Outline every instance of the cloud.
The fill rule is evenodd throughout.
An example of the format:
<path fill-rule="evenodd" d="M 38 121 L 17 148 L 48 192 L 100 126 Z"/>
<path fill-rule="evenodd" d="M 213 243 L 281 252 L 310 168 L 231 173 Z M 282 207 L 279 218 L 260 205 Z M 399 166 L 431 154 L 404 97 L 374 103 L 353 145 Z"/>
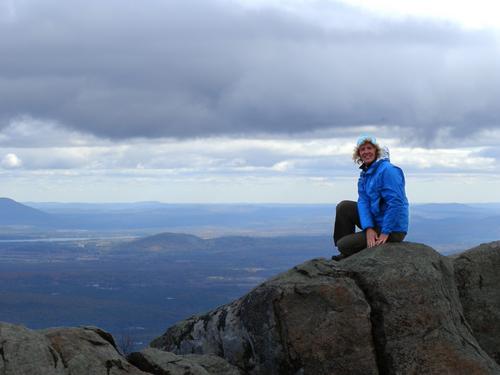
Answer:
<path fill-rule="evenodd" d="M 250 7 L 227 1 L 171 1 L 149 0 L 141 3 L 116 0 L 66 4 L 53 0 L 43 1 L 9 2 L 9 17 L 0 19 L 0 126 L 10 126 L 14 118 L 28 118 L 108 139 L 223 136 L 302 135 L 315 131 L 332 131 L 338 136 L 367 125 L 391 129 L 413 144 L 427 144 L 438 141 L 439 130 L 445 129 L 447 137 L 455 138 L 499 126 L 500 116 L 497 100 L 500 92 L 498 37 L 493 31 L 467 31 L 451 24 L 412 18 L 402 20 L 386 19 L 340 3 L 320 1 L 304 2 L 292 11 L 284 5 Z"/>
<path fill-rule="evenodd" d="M 1 164 L 4 168 L 12 169 L 21 167 L 23 163 L 22 162 L 22 161 L 17 155 L 12 153 L 7 153 L 3 158 Z"/>
<path fill-rule="evenodd" d="M 54 125 L 26 121 L 0 131 L 0 155 L 12 155 L 3 159 L 0 170 L 4 195 L 23 200 L 91 201 L 150 200 L 179 202 L 332 202 L 344 199 L 356 199 L 356 180 L 360 171 L 350 158 L 355 138 L 350 135 L 344 138 L 332 137 L 260 137 L 235 138 L 227 137 L 193 138 L 178 140 L 169 138 L 106 140 L 88 136 Z M 396 137 L 378 137 L 380 144 L 390 146 L 392 161 L 403 169 L 407 178 L 407 185 L 413 199 L 429 202 L 438 199 L 452 200 L 461 195 L 467 201 L 477 201 L 479 192 L 482 200 L 496 200 L 492 196 L 500 180 L 500 170 L 496 148 L 500 136 L 500 132 L 485 132 L 476 138 L 473 146 L 457 142 L 433 149 L 409 146 Z M 37 141 L 37 129 L 41 129 L 40 138 L 47 132 L 53 140 L 48 147 Z M 455 192 L 449 196 L 442 192 L 447 189 Z M 73 139 L 65 144 L 66 136 Z M 485 136 L 490 143 L 484 143 Z"/>
<path fill-rule="evenodd" d="M 54 122 L 37 120 L 27 116 L 21 116 L 10 121 L 8 125 L 0 129 L 0 147 L 35 148 L 66 147 L 78 147 L 88 145 L 98 145 L 106 142 L 93 136 L 67 128 Z"/>
<path fill-rule="evenodd" d="M 499 175 L 500 171 L 494 159 L 490 156 L 484 154 L 482 147 L 477 148 L 433 149 L 412 148 L 408 149 L 398 148 L 393 151 L 395 156 L 392 161 L 398 164 L 405 166 L 407 171 L 411 173 L 425 172 L 439 174 L 455 174 L 459 175 L 464 173 L 477 174 L 483 174 L 487 175 L 491 173 Z"/>
<path fill-rule="evenodd" d="M 12 127 L 0 133 L 0 155 L 12 154 L 22 161 L 22 174 L 47 172 L 78 175 L 127 175 L 132 178 L 150 176 L 156 178 L 165 175 L 181 178 L 225 178 L 230 176 L 270 178 L 280 176 L 307 178 L 324 178 L 334 181 L 340 178 L 356 178 L 358 171 L 351 158 L 355 138 L 292 138 L 288 137 L 276 138 L 240 138 L 218 137 L 175 140 L 170 138 L 115 140 L 105 140 L 77 135 L 54 125 L 42 129 L 55 140 L 49 147 L 40 145 L 34 136 L 38 123 L 22 123 L 17 127 Z M 405 173 L 413 175 L 432 174 L 451 174 L 456 175 L 465 174 L 500 175 L 494 146 L 454 144 L 431 149 L 411 146 L 396 138 L 379 137 L 379 141 L 390 148 L 392 161 L 403 168 Z M 491 143 L 495 138 L 494 133 L 489 132 Z M 73 140 L 65 144 L 65 139 L 72 136 Z M 10 166 L 15 166 L 11 159 Z"/>

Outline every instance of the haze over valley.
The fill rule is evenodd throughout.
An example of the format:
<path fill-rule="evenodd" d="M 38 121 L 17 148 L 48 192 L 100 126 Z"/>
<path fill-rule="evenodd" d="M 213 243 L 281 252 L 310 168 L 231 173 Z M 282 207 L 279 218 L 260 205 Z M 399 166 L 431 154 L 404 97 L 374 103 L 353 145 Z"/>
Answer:
<path fill-rule="evenodd" d="M 110 331 L 120 340 L 132 340 L 139 348 L 175 322 L 188 316 L 234 300 L 268 278 L 311 258 L 329 257 L 335 252 L 331 240 L 331 229 L 336 205 L 174 205 L 155 202 L 114 204 L 19 203 L 5 198 L 0 200 L 0 296 L 1 300 L 0 321 L 24 324 L 31 328 L 59 326 L 95 325 Z M 500 204 L 465 205 L 461 204 L 412 205 L 411 228 L 408 241 L 423 242 L 447 254 L 500 238 Z"/>

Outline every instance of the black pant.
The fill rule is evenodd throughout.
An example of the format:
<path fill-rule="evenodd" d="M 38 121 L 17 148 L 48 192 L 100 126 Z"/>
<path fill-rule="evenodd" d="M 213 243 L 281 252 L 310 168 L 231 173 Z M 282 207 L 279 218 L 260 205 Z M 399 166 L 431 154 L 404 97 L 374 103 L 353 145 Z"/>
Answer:
<path fill-rule="evenodd" d="M 345 256 L 349 256 L 362 250 L 367 248 L 367 244 L 366 231 L 356 232 L 356 227 L 361 229 L 361 225 L 356 201 L 346 201 L 339 202 L 336 208 L 336 216 L 334 230 L 334 242 L 340 253 Z M 406 234 L 407 233 L 402 232 L 393 232 L 389 234 L 388 242 L 402 242 Z M 380 228 L 373 228 L 379 235 L 380 233 Z"/>

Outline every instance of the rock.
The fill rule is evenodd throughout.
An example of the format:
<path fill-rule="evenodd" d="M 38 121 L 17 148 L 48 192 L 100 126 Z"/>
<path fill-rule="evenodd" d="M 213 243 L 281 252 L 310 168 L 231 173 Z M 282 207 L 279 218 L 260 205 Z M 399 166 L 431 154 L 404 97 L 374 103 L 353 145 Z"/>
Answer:
<path fill-rule="evenodd" d="M 21 326 L 0 322 L 0 374 L 5 375 L 62 375 L 66 374 L 62 360 L 57 351 L 52 347 L 50 342 L 44 335 Z"/>
<path fill-rule="evenodd" d="M 424 245 L 406 243 L 402 244 L 393 243 L 367 250 L 342 262 L 344 267 L 352 272 L 371 305 L 373 330 L 380 373 L 388 374 L 500 374 L 500 368 L 479 346 L 465 321 L 454 279 L 452 261 L 442 256 L 431 248 Z"/>
<path fill-rule="evenodd" d="M 322 259 L 311 260 L 269 280 L 238 300 L 202 315 L 192 317 L 172 327 L 151 343 L 152 347 L 130 355 L 128 360 L 120 354 L 111 335 L 95 327 L 71 328 L 57 328 L 35 331 L 14 324 L 0 323 L 0 374 L 5 375 L 130 375 L 158 374 L 165 375 L 312 374 L 316 375 L 371 374 L 500 374 L 500 339 L 500 294 L 497 289 L 500 282 L 500 241 L 482 245 L 453 257 L 444 257 L 425 245 L 408 243 L 388 244 L 366 250 L 339 262 Z"/>
<path fill-rule="evenodd" d="M 189 361 L 196 363 L 202 366 L 209 374 L 218 375 L 239 375 L 243 373 L 236 367 L 231 365 L 227 361 L 220 357 L 212 355 L 206 355 L 189 354 L 181 356 Z"/>
<path fill-rule="evenodd" d="M 151 346 L 178 354 L 196 353 L 218 355 L 251 374 L 500 374 L 500 368 L 478 344 L 465 320 L 455 282 L 452 260 L 442 256 L 427 246 L 409 243 L 387 244 L 361 252 L 340 262 L 318 259 L 307 262 L 264 283 L 240 299 L 206 314 L 193 317 L 173 326 L 162 336 L 152 342 Z"/>
<path fill-rule="evenodd" d="M 174 354 L 154 349 L 146 349 L 140 353 L 133 353 L 132 358 L 145 372 L 140 370 L 128 362 L 118 351 L 113 338 L 110 334 L 95 327 L 69 328 L 56 328 L 34 331 L 21 326 L 0 322 L 0 374 L 5 375 L 141 375 L 149 374 L 190 375 L 240 375 L 239 370 L 223 359 L 215 356 L 199 355 L 178 356 Z"/>
<path fill-rule="evenodd" d="M 500 292 L 499 288 L 500 282 L 500 241 L 478 246 L 454 257 L 453 256 L 456 282 L 465 316 L 473 331 L 475 337 L 481 346 L 496 362 L 500 364 Z"/>
<path fill-rule="evenodd" d="M 194 353 L 214 354 L 225 358 L 234 365 L 252 374 L 331 374 L 338 373 L 361 374 L 377 374 L 376 357 L 371 332 L 370 307 L 353 278 L 335 264 L 322 260 L 314 260 L 293 269 L 263 284 L 241 299 L 205 315 L 191 318 L 173 327 L 163 336 L 152 342 L 151 346 L 181 354 Z"/>
<path fill-rule="evenodd" d="M 146 374 L 127 362 L 127 361 L 118 351 L 111 335 L 95 327 L 85 327 L 81 328 L 53 328 L 39 331 L 45 335 L 51 343 L 53 348 L 58 352 L 69 374 L 74 375 L 102 374 L 103 375 L 122 375 L 126 374 L 141 375 Z"/>
<path fill-rule="evenodd" d="M 152 348 L 147 348 L 142 351 L 133 353 L 128 356 L 128 360 L 134 365 L 142 370 L 152 374 L 159 375 L 169 374 L 170 375 L 183 375 L 187 374 L 194 375 L 241 375 L 239 370 L 220 357 L 209 355 L 188 355 L 182 356 Z"/>

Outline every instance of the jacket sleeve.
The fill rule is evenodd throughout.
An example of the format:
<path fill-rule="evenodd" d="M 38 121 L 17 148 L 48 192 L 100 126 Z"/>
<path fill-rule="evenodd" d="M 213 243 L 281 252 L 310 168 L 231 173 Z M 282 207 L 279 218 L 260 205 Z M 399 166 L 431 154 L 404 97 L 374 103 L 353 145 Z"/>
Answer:
<path fill-rule="evenodd" d="M 385 203 L 386 207 L 381 229 L 381 233 L 385 234 L 389 234 L 394 231 L 398 224 L 398 220 L 405 216 L 405 213 L 407 209 L 407 203 L 404 188 L 405 183 L 403 174 L 401 170 L 394 166 L 391 167 L 384 170 L 382 177 L 381 196 Z"/>
<path fill-rule="evenodd" d="M 363 183 L 363 179 L 361 176 L 358 182 L 358 199 L 357 204 L 360 221 L 362 229 L 364 230 L 368 228 L 375 228 L 375 224 L 374 220 L 370 211 L 370 205 L 368 196 L 364 188 Z"/>

